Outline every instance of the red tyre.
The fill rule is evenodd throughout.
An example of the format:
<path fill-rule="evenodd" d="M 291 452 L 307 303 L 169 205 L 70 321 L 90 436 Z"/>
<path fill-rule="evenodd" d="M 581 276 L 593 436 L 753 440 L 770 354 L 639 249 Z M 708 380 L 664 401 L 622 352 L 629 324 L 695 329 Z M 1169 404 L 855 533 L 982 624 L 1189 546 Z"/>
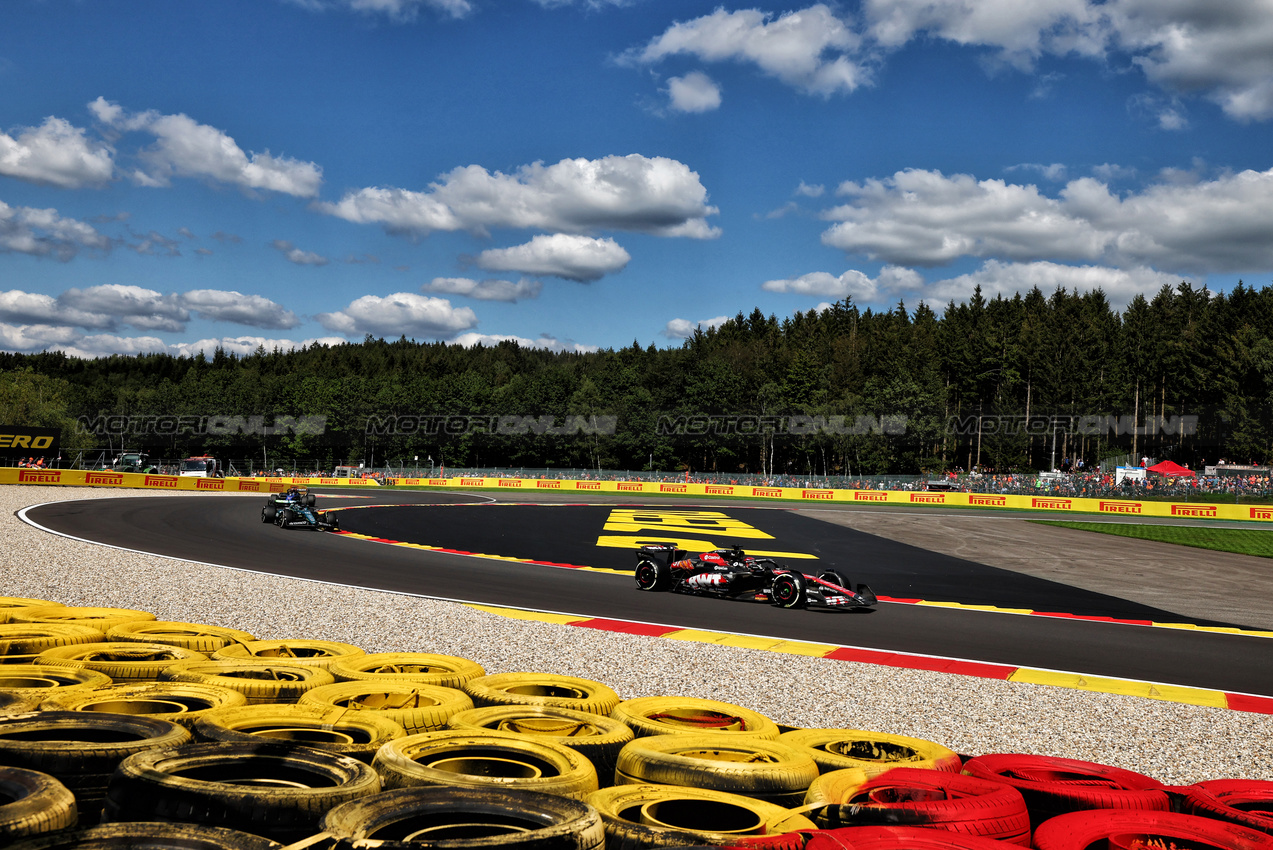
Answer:
<path fill-rule="evenodd" d="M 1153 778 L 1121 768 L 1086 761 L 1025 754 L 995 754 L 975 757 L 964 764 L 963 772 L 968 775 L 1003 782 L 1020 791 L 1029 810 L 1033 829 L 1051 817 L 1070 812 L 1092 809 L 1120 809 L 1166 811 L 1170 808 L 1168 794 L 1163 785 Z"/>
<path fill-rule="evenodd" d="M 1033 840 L 1036 850 L 1086 850 L 1093 845 L 1114 850 L 1150 850 L 1167 847 L 1187 847 L 1196 850 L 1270 850 L 1273 846 L 1273 836 L 1239 825 L 1192 815 L 1157 811 L 1099 810 L 1067 813 L 1051 819 L 1036 829 Z"/>
<path fill-rule="evenodd" d="M 870 778 L 858 770 L 837 771 L 823 775 L 813 783 L 806 796 L 806 804 L 826 803 L 826 807 L 814 816 L 814 821 L 824 828 L 883 825 L 937 828 L 961 834 L 1006 841 L 1028 846 L 1030 839 L 1030 817 L 1022 793 L 1002 782 L 946 772 L 908 768 L 896 768 Z"/>
<path fill-rule="evenodd" d="M 1214 818 L 1242 825 L 1268 833 L 1273 833 L 1273 782 L 1259 780 L 1224 779 L 1206 781 L 1187 786 L 1170 789 L 1179 799 L 1178 807 L 1180 812 Z"/>

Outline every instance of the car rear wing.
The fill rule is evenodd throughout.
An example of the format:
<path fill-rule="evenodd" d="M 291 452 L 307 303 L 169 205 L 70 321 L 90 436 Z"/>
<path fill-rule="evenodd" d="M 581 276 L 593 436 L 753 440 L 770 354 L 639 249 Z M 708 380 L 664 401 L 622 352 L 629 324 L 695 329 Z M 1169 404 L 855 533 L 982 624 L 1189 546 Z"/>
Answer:
<path fill-rule="evenodd" d="M 670 566 L 673 562 L 686 558 L 689 554 L 684 550 L 679 548 L 675 542 L 649 542 L 639 541 L 640 547 L 636 553 L 638 561 L 648 559 L 662 562 Z"/>

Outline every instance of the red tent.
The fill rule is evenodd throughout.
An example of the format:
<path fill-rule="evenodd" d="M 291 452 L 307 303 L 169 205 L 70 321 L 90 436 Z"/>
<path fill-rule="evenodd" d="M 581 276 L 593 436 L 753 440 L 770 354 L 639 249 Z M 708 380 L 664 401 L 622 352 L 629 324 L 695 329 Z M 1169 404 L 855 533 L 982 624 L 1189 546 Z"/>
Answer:
<path fill-rule="evenodd" d="M 1157 464 L 1147 468 L 1148 472 L 1170 477 L 1194 477 L 1196 473 L 1169 460 Z"/>

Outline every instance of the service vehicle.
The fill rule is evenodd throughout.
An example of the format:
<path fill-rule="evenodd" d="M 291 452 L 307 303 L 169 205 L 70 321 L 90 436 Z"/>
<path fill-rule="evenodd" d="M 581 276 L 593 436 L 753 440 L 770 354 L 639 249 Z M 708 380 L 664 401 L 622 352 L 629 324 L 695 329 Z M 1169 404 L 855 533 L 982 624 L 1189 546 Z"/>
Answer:
<path fill-rule="evenodd" d="M 223 471 L 218 461 L 214 458 L 206 456 L 189 457 L 180 462 L 178 472 L 179 477 L 223 477 Z"/>
<path fill-rule="evenodd" d="M 860 583 L 853 590 L 848 580 L 835 570 L 826 570 L 814 575 L 780 565 L 772 559 L 749 556 L 737 546 L 712 551 L 693 556 L 668 541 L 643 544 L 638 550 L 635 577 L 637 588 L 646 591 L 669 591 L 747 601 L 766 602 L 787 609 L 814 607 L 845 609 L 870 609 L 877 604 L 876 596 L 869 586 Z"/>
<path fill-rule="evenodd" d="M 339 531 L 339 519 L 330 513 L 316 510 L 316 496 L 303 487 L 293 487 L 283 493 L 269 496 L 261 512 L 261 522 L 272 523 L 282 528 L 306 528 L 323 531 Z"/>

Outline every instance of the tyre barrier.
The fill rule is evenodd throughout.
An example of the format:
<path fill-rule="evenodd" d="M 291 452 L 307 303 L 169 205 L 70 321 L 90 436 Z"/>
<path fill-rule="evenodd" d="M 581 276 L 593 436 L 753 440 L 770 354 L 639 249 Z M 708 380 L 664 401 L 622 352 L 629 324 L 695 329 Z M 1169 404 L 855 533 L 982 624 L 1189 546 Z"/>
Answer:
<path fill-rule="evenodd" d="M 463 684 L 473 679 L 487 675 L 486 671 L 475 662 L 460 657 L 427 653 L 374 653 L 355 657 L 338 659 L 328 669 L 338 681 L 357 681 L 371 679 L 406 682 L 453 688 L 462 688 Z"/>
<path fill-rule="evenodd" d="M 107 675 L 117 684 L 152 681 L 165 669 L 179 662 L 207 660 L 207 656 L 202 653 L 163 644 L 132 642 L 105 642 L 67 645 L 48 648 L 37 656 L 36 663 L 48 665 L 93 670 Z"/>
<path fill-rule="evenodd" d="M 20 597 L 0 596 L 0 624 L 9 624 L 9 612 L 13 609 L 35 607 L 55 607 L 61 604 L 54 601 Z"/>
<path fill-rule="evenodd" d="M 465 683 L 461 688 L 470 696 L 477 707 L 504 705 L 527 705 L 564 708 L 608 716 L 620 702 L 618 694 L 608 686 L 592 680 L 570 676 L 520 672 L 489 675 L 475 678 Z"/>
<path fill-rule="evenodd" d="M 781 734 L 778 739 L 786 743 L 811 749 L 813 757 L 823 772 L 855 768 L 874 774 L 897 767 L 905 767 L 952 772 L 960 772 L 962 760 L 957 753 L 937 743 L 917 738 L 860 730 L 830 729 L 799 729 Z"/>
<path fill-rule="evenodd" d="M 180 662 L 166 668 L 158 675 L 161 681 L 179 682 L 216 685 L 238 691 L 246 697 L 248 704 L 279 703 L 294 703 L 307 692 L 321 686 L 335 682 L 330 674 L 320 668 L 286 664 L 274 664 L 210 660 Z"/>
<path fill-rule="evenodd" d="M 133 684 L 109 686 L 90 690 L 75 689 L 67 692 L 56 692 L 40 703 L 40 710 L 96 712 L 110 714 L 141 715 L 177 723 L 191 729 L 198 719 L 208 712 L 245 705 L 248 699 L 241 692 L 215 685 L 177 682 L 141 682 Z"/>
<path fill-rule="evenodd" d="M 779 728 L 771 719 L 744 707 L 709 699 L 686 697 L 642 697 L 623 701 L 615 708 L 611 716 L 632 728 L 636 737 L 672 734 L 708 733 L 715 735 L 775 739 L 779 737 Z"/>
<path fill-rule="evenodd" d="M 1273 834 L 1273 782 L 1256 780 L 1229 779 L 1203 781 L 1189 786 L 1170 788 L 1169 793 L 1173 799 L 1173 811 L 1215 818 Z"/>
<path fill-rule="evenodd" d="M 43 711 L 36 713 L 0 718 L 0 764 L 47 773 L 61 782 L 75 795 L 80 825 L 93 825 L 100 818 L 108 780 L 119 764 L 132 755 L 159 748 L 178 747 L 191 741 L 191 733 L 177 724 L 145 717 L 63 711 Z"/>
<path fill-rule="evenodd" d="M 366 656 L 365 651 L 354 645 L 337 641 L 292 639 L 288 640 L 258 640 L 229 644 L 211 654 L 212 660 L 240 662 L 258 662 L 267 664 L 282 663 L 292 665 L 317 667 L 326 670 L 338 660 Z"/>
<path fill-rule="evenodd" d="M 297 704 L 328 709 L 335 708 L 379 713 L 403 727 L 409 735 L 446 729 L 449 718 L 458 713 L 473 708 L 473 702 L 465 692 L 450 688 L 375 680 L 367 680 L 326 684 L 307 692 L 300 697 Z"/>
<path fill-rule="evenodd" d="M 244 744 L 211 743 L 190 745 L 176 749 L 153 749 L 135 754 L 121 762 L 110 779 L 103 814 L 103 821 L 178 821 L 230 828 L 284 842 L 297 841 L 319 833 L 321 818 L 337 805 L 379 792 L 382 784 L 375 770 L 357 759 L 307 747 L 252 743 Z"/>
<path fill-rule="evenodd" d="M 112 627 L 125 623 L 139 621 L 153 621 L 157 618 L 151 613 L 135 609 L 128 609 L 105 607 L 67 606 L 56 604 L 27 607 L 17 607 L 5 609 L 8 623 L 78 623 L 92 626 L 105 633 Z"/>
<path fill-rule="evenodd" d="M 1036 850 L 1083 850 L 1095 844 L 1106 845 L 1113 850 L 1153 850 L 1157 848 L 1212 848 L 1216 850 L 1273 850 L 1273 836 L 1238 824 L 1192 815 L 1163 811 L 1105 809 L 1066 813 L 1052 818 L 1039 826 L 1034 833 L 1033 842 Z"/>
<path fill-rule="evenodd" d="M 37 709 L 40 703 L 39 697 L 21 695 L 13 692 L 0 691 L 0 716 L 26 713 Z"/>
<path fill-rule="evenodd" d="M 1086 761 L 1025 754 L 989 754 L 972 758 L 964 765 L 963 772 L 971 776 L 1003 782 L 1020 791 L 1030 812 L 1032 828 L 1053 817 L 1070 812 L 1092 809 L 1118 809 L 1168 811 L 1170 803 L 1166 788 L 1155 779 L 1129 770 Z"/>
<path fill-rule="evenodd" d="M 135 621 L 114 626 L 109 629 L 106 639 L 112 641 L 130 641 L 165 644 L 202 653 L 208 655 L 233 643 L 244 643 L 257 640 L 254 636 L 241 630 L 218 626 L 170 621 Z"/>
<path fill-rule="evenodd" d="M 357 842 L 378 841 L 385 850 L 404 850 L 425 846 L 448 850 L 594 850 L 602 850 L 606 833 L 596 808 L 571 798 L 523 790 L 419 786 L 392 790 L 365 799 L 343 804 L 329 812 L 322 821 L 323 830 L 334 838 L 337 848 L 353 848 Z"/>
<path fill-rule="evenodd" d="M 225 708 L 202 713 L 193 726 L 194 734 L 203 741 L 238 743 L 292 743 L 349 756 L 368 763 L 383 744 L 407 734 L 401 725 L 376 712 L 296 705 L 257 705 L 253 706 Z"/>
<path fill-rule="evenodd" d="M 41 700 L 55 693 L 64 693 L 73 689 L 87 690 L 113 685 L 110 677 L 97 671 L 55 666 L 31 664 L 0 665 L 0 691 L 16 696 Z"/>
<path fill-rule="evenodd" d="M 808 819 L 785 808 L 744 796 L 697 788 L 643 784 L 639 785 L 619 785 L 597 791 L 585 800 L 597 809 L 604 823 L 607 850 L 641 850 L 652 847 L 734 843 L 746 837 L 798 832 L 817 829 Z"/>
<path fill-rule="evenodd" d="M 0 766 L 0 844 L 8 844 L 20 838 L 42 835 L 74 827 L 79 822 L 75 797 L 65 785 L 47 773 L 19 768 Z"/>
<path fill-rule="evenodd" d="M 941 771 L 900 767 L 873 776 L 860 769 L 848 769 L 823 774 L 811 783 L 804 799 L 805 806 L 821 806 L 813 815 L 813 820 L 824 829 L 853 826 L 909 826 L 941 829 L 956 833 L 1030 846 L 1030 816 L 1021 792 L 1001 782 Z"/>
<path fill-rule="evenodd" d="M 229 829 L 174 823 L 143 822 L 110 824 L 23 840 L 11 846 L 8 850 L 280 850 L 282 845 L 272 840 Z"/>
<path fill-rule="evenodd" d="M 624 747 L 618 756 L 615 774 L 615 785 L 651 784 L 687 786 L 733 793 L 790 808 L 801 805 L 810 786 L 819 776 L 818 766 L 807 750 L 776 741 L 754 738 L 733 739 L 726 736 L 679 734 L 636 738 Z"/>
<path fill-rule="evenodd" d="M 35 655 L 54 647 L 75 644 L 96 643 L 105 641 L 106 637 L 97 627 L 75 623 L 19 624 L 7 623 L 0 626 L 0 657 L 6 658 Z"/>
<path fill-rule="evenodd" d="M 599 786 L 606 787 L 613 784 L 618 756 L 623 747 L 635 738 L 632 730 L 621 721 L 595 714 L 554 707 L 522 706 L 489 706 L 458 712 L 447 721 L 448 728 L 461 731 L 489 730 L 536 738 L 543 738 L 578 751 L 592 763 L 597 773 Z"/>
<path fill-rule="evenodd" d="M 491 787 L 542 792 L 581 800 L 598 790 L 597 773 L 591 762 L 576 750 L 546 741 L 501 732 L 444 730 L 405 737 L 386 743 L 375 755 L 371 765 L 381 774 L 385 788 L 399 788 L 417 785 Z"/>

